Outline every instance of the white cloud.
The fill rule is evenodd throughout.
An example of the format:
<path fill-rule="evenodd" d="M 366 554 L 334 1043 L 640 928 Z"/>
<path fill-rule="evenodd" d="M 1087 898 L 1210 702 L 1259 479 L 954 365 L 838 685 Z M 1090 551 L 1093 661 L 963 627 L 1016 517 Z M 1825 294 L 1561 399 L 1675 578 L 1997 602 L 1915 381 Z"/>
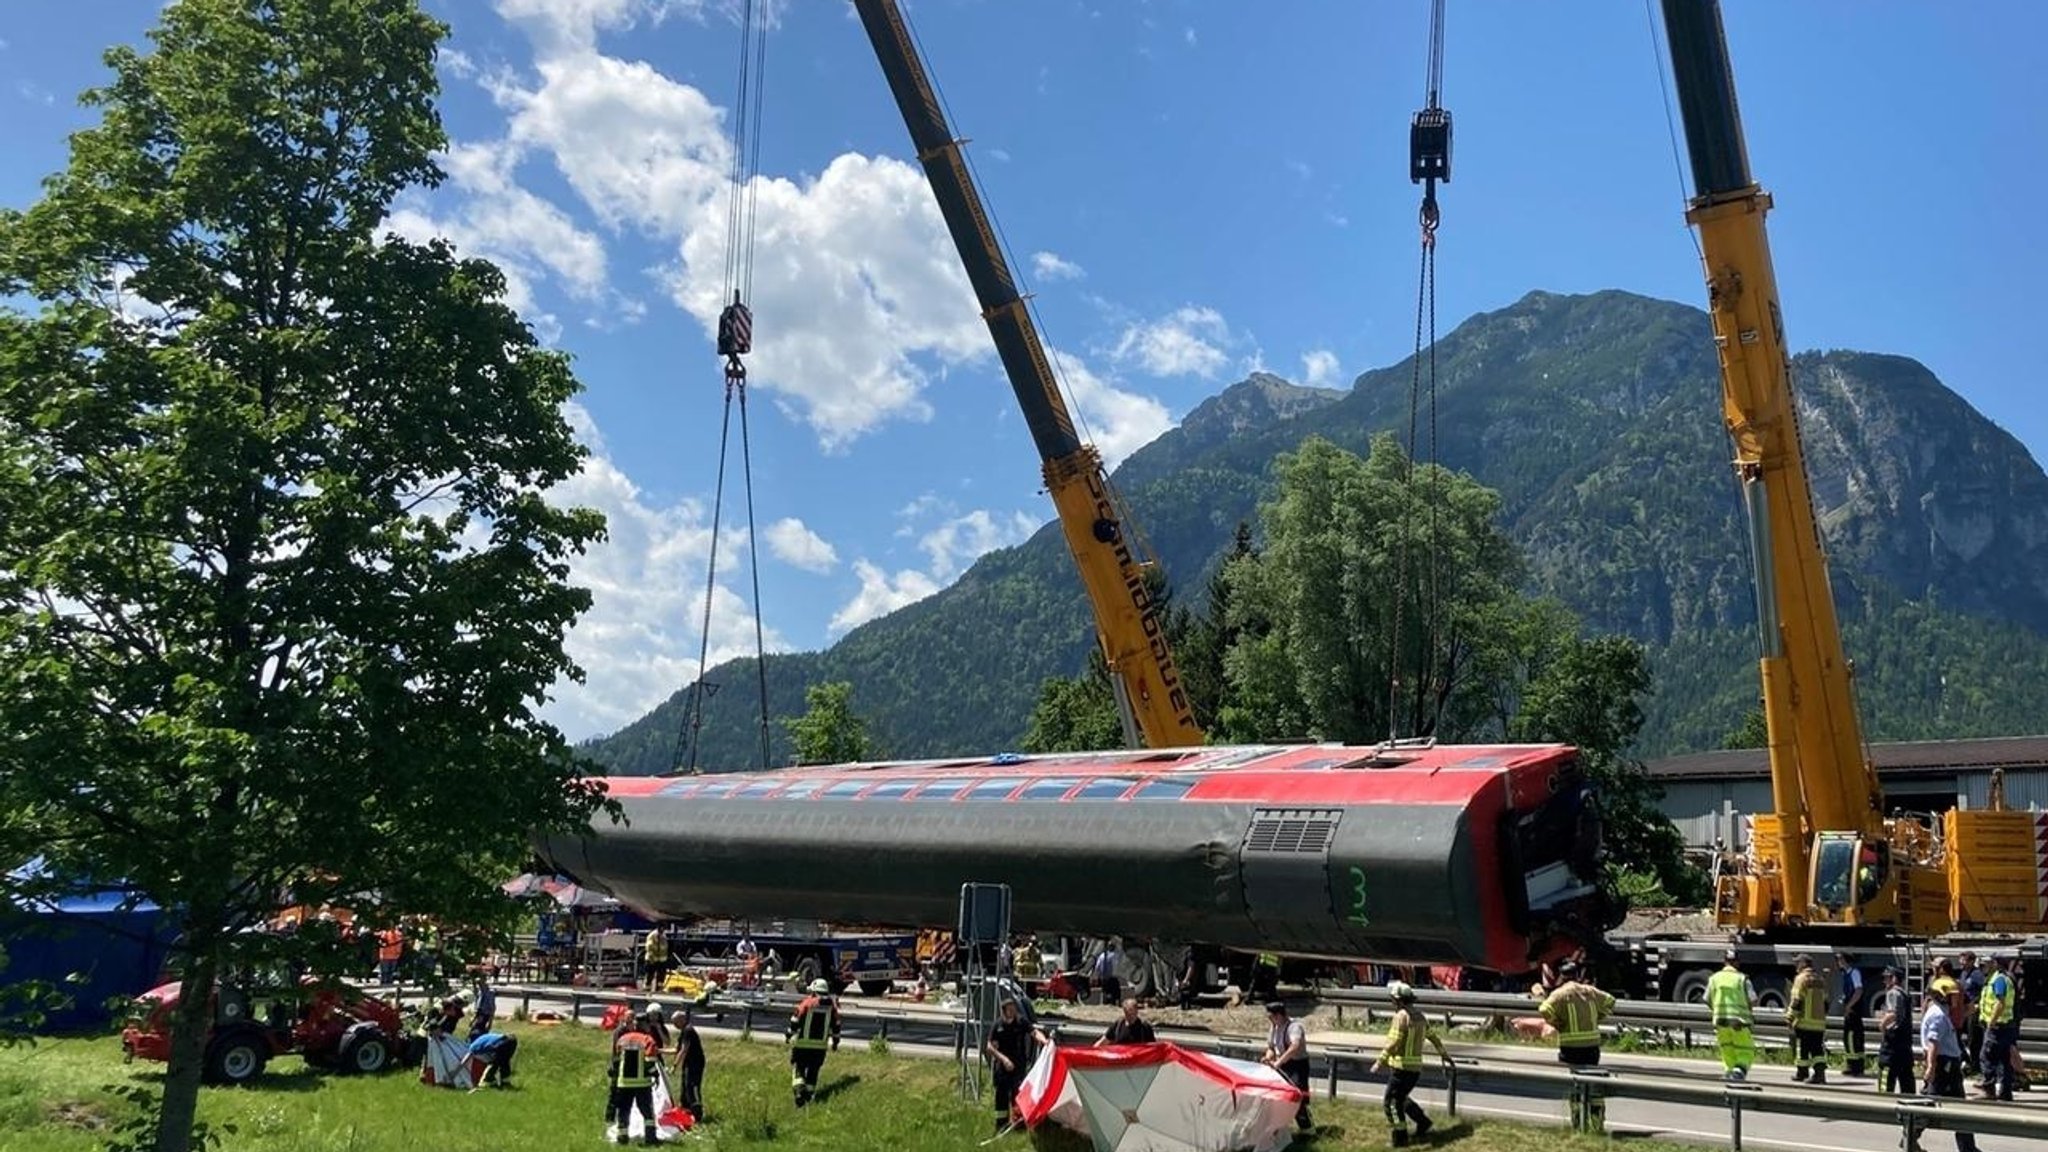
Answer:
<path fill-rule="evenodd" d="M 931 574 L 937 581 L 948 581 L 985 553 L 1025 541 L 1039 527 L 1038 519 L 1020 510 L 1001 518 L 985 509 L 977 509 L 966 514 L 949 519 L 925 534 L 919 545 L 931 559 Z"/>
<path fill-rule="evenodd" d="M 542 714 L 573 740 L 614 730 L 638 718 L 696 678 L 705 600 L 705 577 L 711 534 L 704 505 L 687 499 L 665 507 L 653 503 L 604 453 L 603 442 L 587 413 L 572 402 L 564 412 L 592 453 L 581 472 L 550 492 L 552 502 L 593 507 L 607 515 L 608 537 L 571 562 L 570 581 L 591 590 L 594 603 L 567 635 L 567 653 L 586 671 L 587 683 L 559 682 Z M 756 652 L 752 609 L 744 598 L 720 582 L 711 593 L 709 665 Z M 720 535 L 720 573 L 745 574 L 747 536 L 744 530 L 727 528 Z M 763 627 L 763 640 L 769 651 L 788 651 L 791 644 L 772 627 Z"/>
<path fill-rule="evenodd" d="M 797 518 L 784 518 L 769 526 L 764 538 L 770 552 L 778 558 L 798 568 L 819 573 L 826 573 L 836 566 L 838 559 L 836 551 L 832 545 Z"/>
<path fill-rule="evenodd" d="M 1303 383 L 1315 387 L 1327 387 L 1336 384 L 1340 365 L 1335 353 L 1325 349 L 1316 349 L 1302 355 L 1304 376 Z"/>
<path fill-rule="evenodd" d="M 1111 354 L 1118 363 L 1134 364 L 1153 376 L 1196 376 L 1212 379 L 1229 361 L 1223 346 L 1230 341 L 1230 332 L 1222 316 L 1213 308 L 1188 304 L 1156 320 L 1127 326 Z"/>
<path fill-rule="evenodd" d="M 1166 407 L 1154 397 L 1124 390 L 1091 369 L 1081 358 L 1046 348 L 1061 378 L 1067 400 L 1105 461 L 1105 467 L 1113 470 L 1124 458 L 1174 425 Z"/>
<path fill-rule="evenodd" d="M 832 617 L 828 628 L 836 635 L 934 594 L 940 590 L 940 585 L 929 576 L 917 569 L 906 569 L 891 575 L 866 559 L 855 561 L 854 568 L 861 585 L 858 593 Z"/>
<path fill-rule="evenodd" d="M 1041 280 L 1077 279 L 1085 275 L 1084 269 L 1077 264 L 1049 251 L 1039 251 L 1032 254 L 1034 274 Z"/>
<path fill-rule="evenodd" d="M 557 51 L 594 48 L 598 32 L 631 27 L 643 20 L 656 25 L 672 15 L 700 15 L 705 0 L 496 0 L 498 14 L 525 29 L 538 45 Z"/>

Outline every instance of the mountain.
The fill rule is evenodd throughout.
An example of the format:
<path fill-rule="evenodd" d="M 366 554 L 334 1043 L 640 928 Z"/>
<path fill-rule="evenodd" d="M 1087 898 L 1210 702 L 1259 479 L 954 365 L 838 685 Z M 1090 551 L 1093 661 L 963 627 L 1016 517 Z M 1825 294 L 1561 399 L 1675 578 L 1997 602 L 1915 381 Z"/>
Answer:
<path fill-rule="evenodd" d="M 1652 755 L 1713 746 L 1755 704 L 1755 609 L 1747 537 L 1721 420 L 1718 368 L 1706 314 L 1688 306 L 1612 290 L 1578 297 L 1534 291 L 1509 307 L 1472 317 L 1438 342 L 1434 398 L 1409 361 L 1359 376 L 1348 392 L 1303 388 L 1261 373 L 1208 400 L 1117 469 L 1116 482 L 1182 596 L 1195 597 L 1269 484 L 1274 458 L 1314 433 L 1363 454 L 1374 432 L 1418 427 L 1419 449 L 1502 493 L 1504 526 L 1528 556 L 1532 590 L 1558 596 L 1594 631 L 1629 633 L 1650 645 L 1658 679 L 1640 751 Z M 1803 440 L 1871 737 L 1928 738 L 2035 727 L 2048 705 L 2048 477 L 2023 448 L 1912 359 L 1836 350 L 1793 359 Z M 1056 526 L 1049 523 L 1023 545 L 984 555 L 952 588 L 856 629 L 825 652 L 770 657 L 771 708 L 780 716 L 801 711 L 802 684 L 845 678 L 882 749 L 895 756 L 982 754 L 1015 746 L 1043 678 L 1077 672 L 1092 641 L 1090 612 Z M 752 661 L 734 661 L 708 677 L 737 690 L 709 698 L 700 763 L 741 767 L 757 756 Z M 587 751 L 613 771 L 646 772 L 669 768 L 685 692 Z M 778 724 L 776 758 L 788 755 Z"/>

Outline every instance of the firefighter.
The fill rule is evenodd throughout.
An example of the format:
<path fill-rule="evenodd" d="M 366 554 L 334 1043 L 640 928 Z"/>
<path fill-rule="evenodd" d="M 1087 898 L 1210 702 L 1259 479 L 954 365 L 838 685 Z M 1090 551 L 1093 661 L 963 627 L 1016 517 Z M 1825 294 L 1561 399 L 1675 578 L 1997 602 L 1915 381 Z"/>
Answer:
<path fill-rule="evenodd" d="M 1724 955 L 1724 966 L 1709 978 L 1706 993 L 1709 1010 L 1715 1026 L 1717 1045 L 1727 1080 L 1744 1080 L 1755 1061 L 1753 1010 L 1758 1000 L 1752 982 L 1740 970 L 1737 952 L 1730 948 Z"/>
<path fill-rule="evenodd" d="M 1862 1077 L 1865 1073 L 1865 1032 L 1864 1015 L 1867 1007 L 1862 974 L 1847 952 L 1838 952 L 1836 957 L 1839 976 L 1838 989 L 1842 1004 L 1845 1076 Z"/>
<path fill-rule="evenodd" d="M 827 1049 L 836 1050 L 841 1040 L 841 1019 L 831 995 L 829 982 L 815 978 L 808 987 L 809 995 L 797 1004 L 787 1025 L 785 1040 L 791 1046 L 792 1088 L 795 1104 L 802 1108 L 816 1092 Z"/>
<path fill-rule="evenodd" d="M 2011 1060 L 2011 1050 L 2017 1040 L 2016 991 L 2012 978 L 2003 969 L 2003 962 L 1995 956 L 1986 955 L 1982 962 L 1987 974 L 1975 1008 L 1984 1037 L 1979 1056 L 1981 1074 L 1980 1091 L 1984 1097 L 2007 1101 L 2012 1099 L 2014 1076 Z"/>
<path fill-rule="evenodd" d="M 616 1142 L 621 1145 L 629 1144 L 631 1112 L 637 1107 L 643 1120 L 644 1140 L 649 1146 L 659 1143 L 652 1093 L 656 1063 L 660 1057 L 660 1050 L 654 1038 L 639 1027 L 638 1022 L 630 1018 L 615 1032 L 608 1075 L 609 1095 L 605 1118 L 608 1125 L 616 1121 Z"/>
<path fill-rule="evenodd" d="M 1615 997 L 1594 986 L 1584 975 L 1578 963 L 1569 960 L 1558 968 L 1562 983 L 1544 999 L 1538 1011 L 1558 1032 L 1560 1062 L 1573 1067 L 1595 1067 L 1600 1061 L 1602 1036 L 1599 1023 L 1614 1010 Z M 1597 1133 L 1604 1131 L 1604 1099 L 1585 1085 L 1575 1084 L 1570 1103 L 1572 1126 L 1575 1130 Z"/>
<path fill-rule="evenodd" d="M 1412 1136 L 1416 1139 L 1425 1138 L 1434 1125 L 1411 1094 L 1419 1079 L 1425 1039 L 1441 1058 L 1448 1059 L 1441 1039 L 1428 1031 L 1426 1018 L 1414 1005 L 1414 988 L 1397 979 L 1387 986 L 1396 1008 L 1383 1051 L 1371 1070 L 1375 1073 L 1384 1067 L 1391 1069 L 1383 1100 L 1383 1108 L 1391 1127 L 1391 1142 L 1394 1147 L 1405 1147 L 1411 1138 L 1410 1120 L 1413 1124 Z"/>
<path fill-rule="evenodd" d="M 1793 1030 L 1796 1050 L 1796 1069 L 1793 1079 L 1818 1085 L 1826 1083 L 1826 1058 L 1825 1047 L 1827 990 L 1825 980 L 1814 969 L 1811 959 L 1803 954 L 1795 958 L 1795 976 L 1786 1013 L 1787 1022 Z"/>

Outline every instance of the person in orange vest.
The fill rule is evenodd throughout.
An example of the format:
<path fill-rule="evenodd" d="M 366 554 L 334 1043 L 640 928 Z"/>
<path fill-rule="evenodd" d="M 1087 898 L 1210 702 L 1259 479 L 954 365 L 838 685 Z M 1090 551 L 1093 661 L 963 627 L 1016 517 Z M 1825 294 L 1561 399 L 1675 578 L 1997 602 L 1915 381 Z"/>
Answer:
<path fill-rule="evenodd" d="M 395 983 L 404 949 L 404 936 L 401 930 L 395 926 L 380 931 L 377 935 L 379 944 L 377 952 L 379 982 L 388 985 Z"/>
<path fill-rule="evenodd" d="M 841 1039 L 841 1019 L 830 993 L 830 984 L 821 978 L 812 981 L 808 988 L 809 995 L 796 1006 L 788 1023 L 785 1039 L 791 1048 L 792 1088 L 795 1104 L 803 1108 L 815 1094 L 828 1046 L 835 1051 Z"/>
<path fill-rule="evenodd" d="M 608 1126 L 616 1120 L 616 1143 L 624 1145 L 630 1142 L 630 1123 L 632 1111 L 637 1107 L 643 1120 L 644 1140 L 649 1146 L 659 1143 L 653 1100 L 655 1067 L 660 1058 L 660 1048 L 654 1037 L 640 1028 L 637 1020 L 630 1017 L 615 1032 L 607 1076 L 608 1096 L 605 1119 Z"/>

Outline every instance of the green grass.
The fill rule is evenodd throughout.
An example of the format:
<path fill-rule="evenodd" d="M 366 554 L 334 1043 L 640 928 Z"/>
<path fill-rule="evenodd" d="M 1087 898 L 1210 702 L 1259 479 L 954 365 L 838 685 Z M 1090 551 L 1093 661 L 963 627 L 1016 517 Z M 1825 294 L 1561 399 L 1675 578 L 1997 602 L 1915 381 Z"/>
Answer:
<path fill-rule="evenodd" d="M 241 1152 L 502 1152 L 601 1146 L 605 1037 L 593 1028 L 511 1025 L 521 1040 L 514 1089 L 471 1093 L 425 1087 L 406 1072 L 365 1079 L 318 1073 L 291 1056 L 274 1062 L 255 1087 L 203 1091 L 200 1118 L 224 1131 L 222 1147 Z M 820 1083 L 830 1095 L 799 1112 L 790 1101 L 785 1047 L 765 1036 L 750 1042 L 707 1037 L 709 1123 L 679 1144 L 705 1150 L 772 1148 L 829 1152 L 867 1148 L 930 1152 L 972 1149 L 992 1133 L 992 1106 L 960 1100 L 951 1061 L 877 1053 L 851 1042 L 829 1057 Z M 122 1063 L 117 1040 L 52 1040 L 0 1050 L 0 1152 L 85 1152 L 104 1148 L 120 1123 L 137 1115 L 122 1090 L 157 1088 L 162 1065 Z M 1440 1117 L 1432 1145 L 1470 1152 L 1590 1152 L 1613 1145 L 1552 1130 L 1476 1120 L 1450 1125 Z M 1377 1106 L 1316 1099 L 1317 1135 L 1292 1146 L 1304 1152 L 1361 1152 L 1388 1146 Z M 1682 1146 L 1631 1139 L 1633 1152 L 1674 1152 Z M 990 1148 L 1030 1149 L 1032 1138 L 1015 1133 Z"/>

